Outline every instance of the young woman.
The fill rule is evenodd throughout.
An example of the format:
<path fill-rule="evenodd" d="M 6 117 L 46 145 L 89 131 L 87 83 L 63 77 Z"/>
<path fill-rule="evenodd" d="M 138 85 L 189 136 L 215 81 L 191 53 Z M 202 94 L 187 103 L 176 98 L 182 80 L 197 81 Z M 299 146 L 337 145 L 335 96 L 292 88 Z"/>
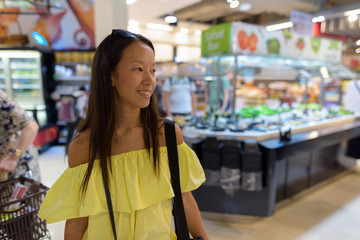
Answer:
<path fill-rule="evenodd" d="M 146 37 L 123 30 L 113 30 L 98 47 L 92 66 L 92 77 L 86 119 L 80 124 L 77 135 L 70 144 L 68 157 L 69 167 L 51 188 L 43 202 L 39 215 L 50 223 L 66 219 L 65 239 L 113 239 L 112 231 L 104 189 L 104 185 L 109 187 L 113 206 L 116 229 L 118 239 L 152 239 L 160 240 L 177 239 L 171 227 L 171 199 L 174 195 L 171 184 L 164 132 L 163 120 L 159 118 L 156 100 L 153 94 L 156 84 L 154 47 Z M 180 129 L 176 127 L 180 172 L 180 179 L 186 217 L 190 233 L 194 237 L 202 236 L 208 239 L 195 201 L 191 193 L 205 181 L 203 170 L 194 152 L 184 143 Z"/>

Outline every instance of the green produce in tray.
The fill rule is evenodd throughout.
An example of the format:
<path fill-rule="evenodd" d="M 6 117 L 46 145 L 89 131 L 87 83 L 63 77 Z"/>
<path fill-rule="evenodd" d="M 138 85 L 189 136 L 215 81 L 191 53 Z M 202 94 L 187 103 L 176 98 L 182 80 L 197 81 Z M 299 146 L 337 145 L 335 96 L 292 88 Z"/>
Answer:
<path fill-rule="evenodd" d="M 353 114 L 353 113 L 349 111 L 344 109 L 344 106 L 341 106 L 339 110 L 335 109 L 330 109 L 329 112 L 330 114 L 343 115 L 349 115 Z"/>
<path fill-rule="evenodd" d="M 321 105 L 320 104 L 312 103 L 308 103 L 306 106 L 307 109 L 312 110 L 320 110 L 321 109 Z"/>
<path fill-rule="evenodd" d="M 242 118 L 246 118 L 255 117 L 259 116 L 260 112 L 260 111 L 256 109 L 252 106 L 248 107 L 246 107 L 242 108 L 238 114 L 238 117 Z"/>
<path fill-rule="evenodd" d="M 260 114 L 265 115 L 273 115 L 279 112 L 275 109 L 272 109 L 265 105 L 261 105 L 256 108 L 260 111 Z"/>

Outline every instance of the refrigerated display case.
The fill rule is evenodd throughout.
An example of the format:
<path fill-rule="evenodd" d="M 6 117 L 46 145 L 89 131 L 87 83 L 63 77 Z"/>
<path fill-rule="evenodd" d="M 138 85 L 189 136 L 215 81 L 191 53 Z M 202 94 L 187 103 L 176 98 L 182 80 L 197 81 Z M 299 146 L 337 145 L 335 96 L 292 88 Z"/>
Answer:
<path fill-rule="evenodd" d="M 54 70 L 54 55 L 53 51 L 49 49 L 21 48 L 8 48 L 4 49 L 0 49 L 0 88 L 6 92 L 18 102 L 20 106 L 24 109 L 38 122 L 40 129 L 34 143 L 41 151 L 51 144 L 56 142 L 57 136 L 57 128 L 55 124 L 56 118 L 55 102 L 51 100 L 50 95 L 55 89 L 56 84 L 53 78 Z"/>
<path fill-rule="evenodd" d="M 56 93 L 58 97 L 56 108 L 58 112 L 60 111 L 62 99 L 72 97 L 75 103 L 78 96 L 76 95 L 82 87 L 89 91 L 90 86 L 91 72 L 91 64 L 96 50 L 63 50 L 61 51 L 55 51 L 55 57 L 56 61 L 55 68 Z M 67 123 L 65 120 L 57 119 L 56 123 L 59 129 L 58 143 L 65 144 L 67 140 L 69 129 L 66 127 Z"/>

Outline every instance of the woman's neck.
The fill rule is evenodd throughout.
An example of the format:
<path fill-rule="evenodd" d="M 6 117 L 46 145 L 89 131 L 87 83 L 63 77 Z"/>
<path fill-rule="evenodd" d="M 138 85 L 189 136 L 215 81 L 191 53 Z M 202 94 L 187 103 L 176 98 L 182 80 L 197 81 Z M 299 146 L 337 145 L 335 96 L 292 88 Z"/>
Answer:
<path fill-rule="evenodd" d="M 120 111 L 116 116 L 115 128 L 120 129 L 130 129 L 135 128 L 141 126 L 140 115 L 140 108 L 139 110 L 135 109 L 137 110 L 127 111 Z"/>

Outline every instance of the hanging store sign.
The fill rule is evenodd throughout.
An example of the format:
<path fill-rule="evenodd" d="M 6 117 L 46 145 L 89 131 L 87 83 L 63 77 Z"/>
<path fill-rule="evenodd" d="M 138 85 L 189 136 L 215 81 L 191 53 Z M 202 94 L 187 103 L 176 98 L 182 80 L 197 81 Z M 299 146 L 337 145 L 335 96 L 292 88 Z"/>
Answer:
<path fill-rule="evenodd" d="M 273 31 L 269 32 L 264 27 L 240 22 L 233 22 L 231 28 L 232 32 L 231 43 L 231 52 L 236 53 L 252 55 L 276 55 L 284 57 L 292 57 L 337 62 L 341 62 L 342 46 L 342 42 L 335 40 L 328 39 L 297 34 L 297 33 L 286 30 Z"/>
<path fill-rule="evenodd" d="M 225 23 L 223 24 L 217 25 L 208 29 L 208 30 L 202 32 L 201 41 L 201 54 L 204 55 L 215 53 L 225 53 L 230 52 L 231 32 L 231 23 Z"/>
<path fill-rule="evenodd" d="M 313 23 L 312 20 L 314 16 L 311 14 L 301 11 L 293 9 L 290 14 L 290 22 L 291 20 L 294 24 L 294 27 L 291 28 L 291 31 L 298 34 L 303 35 L 312 36 L 313 27 Z"/>

